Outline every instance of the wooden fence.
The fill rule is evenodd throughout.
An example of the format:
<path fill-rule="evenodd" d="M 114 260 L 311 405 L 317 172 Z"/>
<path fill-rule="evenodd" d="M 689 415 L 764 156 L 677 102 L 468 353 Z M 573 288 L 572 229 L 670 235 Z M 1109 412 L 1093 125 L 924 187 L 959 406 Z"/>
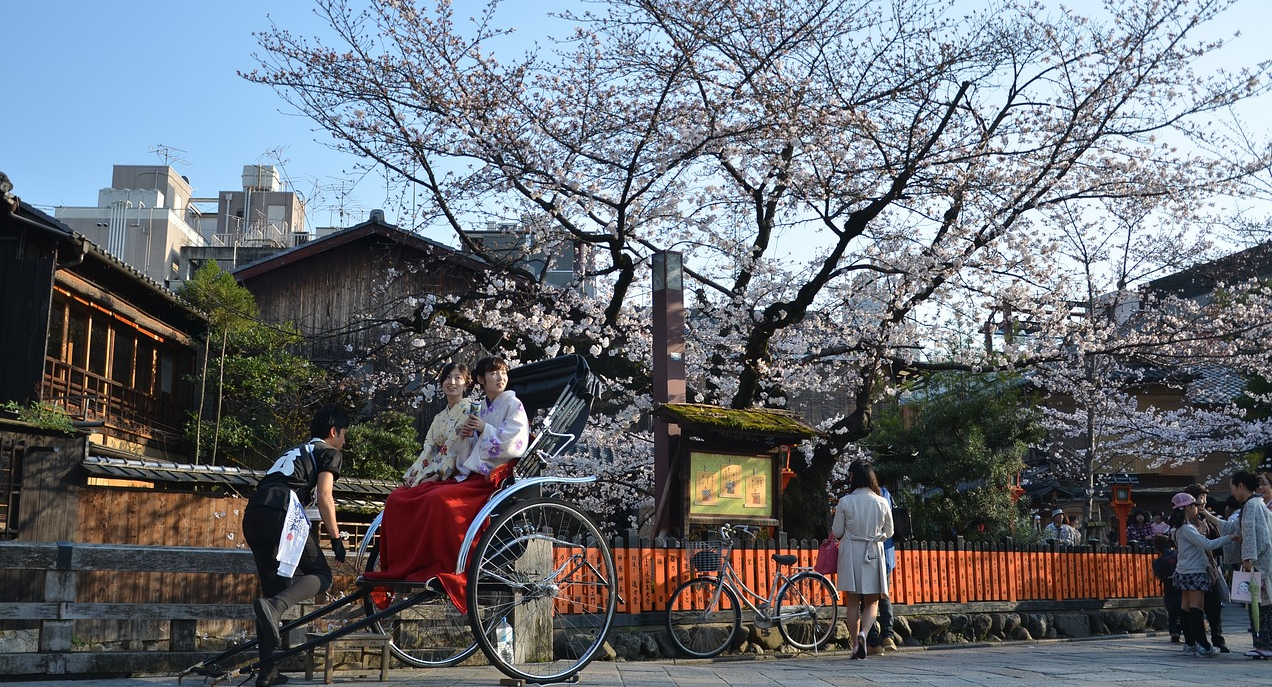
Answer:
<path fill-rule="evenodd" d="M 1062 547 L 1057 551 L 1048 546 L 997 546 L 916 543 L 897 546 L 897 567 L 892 576 L 890 596 L 894 604 L 909 605 L 946 603 L 1052 601 L 1079 599 L 1140 599 L 1160 595 L 1162 588 L 1150 570 L 1154 554 L 1127 547 Z M 694 575 L 689 560 L 694 551 L 677 545 L 615 541 L 614 552 L 622 599 L 619 613 L 661 612 L 678 584 Z M 817 555 L 815 542 L 794 542 L 784 546 L 771 541 L 752 543 L 732 550 L 730 561 L 747 587 L 766 597 L 777 566 L 772 557 L 776 554 L 796 555 L 797 566 L 812 567 Z"/>
<path fill-rule="evenodd" d="M 237 623 L 250 633 L 252 613 L 250 603 L 256 591 L 251 553 L 241 549 L 54 543 L 0 542 L 0 572 L 21 573 L 34 581 L 18 599 L 10 592 L 0 603 L 0 625 L 39 627 L 38 653 L 0 654 L 0 674 L 49 674 L 181 669 L 200 660 L 194 641 L 211 624 Z M 1161 593 L 1151 573 L 1151 554 L 1129 549 L 1064 549 L 915 544 L 899 546 L 891 587 L 895 614 L 923 612 L 925 605 L 952 603 L 1141 599 Z M 621 599 L 618 612 L 630 617 L 622 625 L 640 624 L 664 610 L 677 585 L 694 574 L 689 561 L 695 550 L 671 544 L 615 540 L 612 544 Z M 795 554 L 798 566 L 811 567 L 818 552 L 812 542 L 760 542 L 733 549 L 730 561 L 748 587 L 767 596 L 775 567 L 773 554 Z M 92 652 L 85 645 L 104 623 L 130 624 L 134 634 L 144 625 L 154 640 L 167 639 L 169 651 Z M 156 576 L 166 592 L 180 587 L 185 595 L 156 594 L 154 585 L 134 587 L 127 582 L 140 576 Z M 337 569 L 336 593 L 349 587 L 352 577 Z M 185 578 L 217 584 L 172 584 Z M 103 578 L 122 584 L 102 586 Z"/>

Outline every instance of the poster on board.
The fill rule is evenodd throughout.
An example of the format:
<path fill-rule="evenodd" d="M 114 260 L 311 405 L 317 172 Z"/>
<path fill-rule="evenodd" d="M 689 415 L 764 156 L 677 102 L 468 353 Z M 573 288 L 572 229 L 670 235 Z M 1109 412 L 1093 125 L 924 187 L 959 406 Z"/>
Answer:
<path fill-rule="evenodd" d="M 747 518 L 772 518 L 775 512 L 773 490 L 774 457 L 767 454 L 732 454 L 701 451 L 690 451 L 690 516 L 722 517 L 733 516 Z"/>

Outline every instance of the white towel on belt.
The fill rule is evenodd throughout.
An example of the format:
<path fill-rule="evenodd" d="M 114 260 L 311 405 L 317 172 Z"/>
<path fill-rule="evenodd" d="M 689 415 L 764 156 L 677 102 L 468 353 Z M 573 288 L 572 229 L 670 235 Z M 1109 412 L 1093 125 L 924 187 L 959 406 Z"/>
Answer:
<path fill-rule="evenodd" d="M 304 509 L 295 492 L 291 490 L 289 506 L 280 536 L 276 558 L 279 562 L 278 576 L 288 578 L 292 577 L 301 558 L 310 530 L 310 524 Z"/>

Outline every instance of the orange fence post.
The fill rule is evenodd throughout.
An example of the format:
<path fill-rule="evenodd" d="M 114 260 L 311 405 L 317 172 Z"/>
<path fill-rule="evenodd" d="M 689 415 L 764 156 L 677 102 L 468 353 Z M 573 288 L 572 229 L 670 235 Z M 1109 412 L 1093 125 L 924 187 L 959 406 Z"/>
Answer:
<path fill-rule="evenodd" d="M 956 597 L 960 603 L 967 603 L 970 597 L 969 588 L 973 583 L 971 562 L 972 551 L 966 547 L 961 539 L 951 545 L 951 550 L 947 552 L 947 557 L 952 558 L 954 576 L 952 580 Z"/>
<path fill-rule="evenodd" d="M 627 547 L 620 548 L 616 546 L 612 552 L 615 568 L 619 578 L 616 582 L 616 590 L 623 601 L 618 604 L 617 612 L 630 612 L 628 605 L 634 602 L 638 603 L 638 599 L 634 599 L 630 593 L 630 587 L 632 580 L 638 578 L 639 571 L 629 564 Z"/>

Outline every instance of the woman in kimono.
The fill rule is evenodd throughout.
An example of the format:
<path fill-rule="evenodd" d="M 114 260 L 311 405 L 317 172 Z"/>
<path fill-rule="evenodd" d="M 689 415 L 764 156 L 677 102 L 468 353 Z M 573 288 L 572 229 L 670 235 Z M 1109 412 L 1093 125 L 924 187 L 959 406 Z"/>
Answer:
<path fill-rule="evenodd" d="M 403 484 L 407 487 L 413 487 L 425 482 L 444 480 L 455 476 L 457 467 L 456 457 L 467 458 L 473 443 L 472 436 L 463 436 L 463 428 L 470 416 L 470 407 L 464 398 L 471 382 L 468 365 L 457 362 L 451 362 L 444 366 L 439 381 L 447 406 L 433 418 L 425 438 L 423 449 L 416 460 L 405 473 Z"/>
<path fill-rule="evenodd" d="M 876 475 L 871 465 L 863 461 L 854 461 L 849 468 L 849 493 L 839 500 L 834 510 L 832 533 L 839 541 L 837 588 L 847 593 L 846 616 L 847 627 L 854 638 L 853 659 L 865 660 L 867 654 L 866 637 L 876 621 L 879 598 L 888 594 L 888 578 L 883 542 L 895 533 L 890 507 L 882 496 Z"/>
<path fill-rule="evenodd" d="M 394 490 L 387 499 L 380 536 L 380 570 L 363 574 L 369 579 L 406 580 L 425 582 L 436 578 L 461 613 L 465 607 L 464 596 L 465 576 L 455 570 L 460 547 L 470 523 L 498 486 L 488 478 L 493 469 L 523 454 L 529 442 L 529 422 L 524 407 L 513 391 L 507 390 L 508 365 L 501 357 L 486 357 L 474 365 L 474 379 L 483 394 L 476 412 L 470 413 L 457 430 L 463 441 L 455 444 L 448 450 L 456 453 L 439 462 L 443 467 L 433 474 L 424 474 L 423 481 Z M 444 474 L 445 466 L 455 466 L 452 474 Z"/>

